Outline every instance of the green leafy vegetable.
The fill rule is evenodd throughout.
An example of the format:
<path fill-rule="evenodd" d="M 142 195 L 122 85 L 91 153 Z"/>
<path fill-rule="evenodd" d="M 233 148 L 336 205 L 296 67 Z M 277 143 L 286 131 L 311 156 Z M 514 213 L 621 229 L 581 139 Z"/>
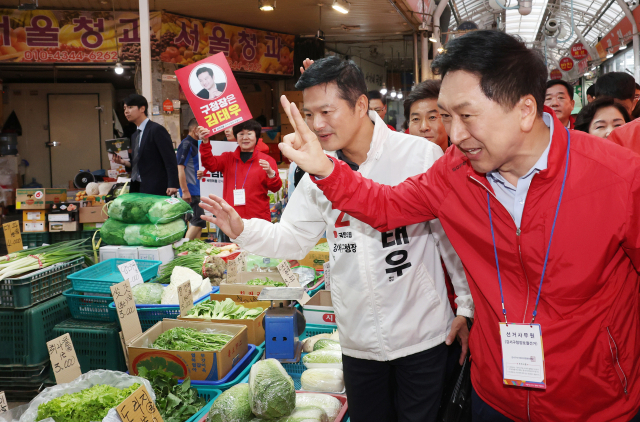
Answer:
<path fill-rule="evenodd" d="M 214 254 L 218 254 L 222 251 L 220 248 L 214 247 L 208 243 L 199 239 L 193 239 L 182 244 L 181 246 L 177 247 L 174 246 L 174 250 L 176 254 L 187 252 L 188 253 L 205 254 L 209 255 Z"/>
<path fill-rule="evenodd" d="M 328 339 L 321 339 L 316 342 L 313 349 L 314 351 L 323 350 L 334 350 L 341 351 L 341 347 L 339 342 L 334 340 Z"/>
<path fill-rule="evenodd" d="M 192 328 L 176 327 L 162 333 L 151 345 L 151 348 L 167 350 L 196 351 L 208 351 L 219 350 L 227 344 L 233 337 L 231 335 L 216 333 L 211 334 L 202 332 Z"/>
<path fill-rule="evenodd" d="M 181 218 L 165 224 L 127 224 L 112 218 L 108 218 L 100 230 L 101 239 L 108 245 L 118 245 L 141 246 L 159 247 L 171 244 L 183 238 L 187 228 L 185 223 Z"/>
<path fill-rule="evenodd" d="M 149 380 L 156 395 L 156 404 L 161 416 L 165 422 L 183 422 L 187 420 L 200 410 L 206 403 L 206 399 L 198 397 L 198 393 L 196 389 L 190 387 L 190 378 L 185 379 L 182 384 L 179 384 L 173 373 L 163 370 L 156 369 L 150 371 L 143 367 L 139 367 L 139 376 L 143 377 Z"/>
<path fill-rule="evenodd" d="M 144 284 L 139 284 L 133 287 L 132 291 L 134 298 L 136 304 L 160 304 L 161 302 L 162 294 L 165 288 L 161 285 L 156 283 L 142 283 Z"/>
<path fill-rule="evenodd" d="M 255 319 L 263 312 L 263 308 L 259 307 L 253 308 L 246 308 L 241 305 L 237 305 L 232 299 L 228 298 L 223 301 L 207 300 L 195 305 L 189 312 L 187 317 L 197 318 L 218 319 Z"/>
<path fill-rule="evenodd" d="M 108 211 L 109 217 L 125 223 L 132 224 L 167 223 L 177 219 L 183 215 L 192 211 L 191 206 L 181 199 L 162 196 L 139 193 L 132 193 L 118 196 L 110 205 Z"/>
<path fill-rule="evenodd" d="M 38 406 L 37 421 L 51 417 L 57 422 L 82 422 L 101 421 L 107 414 L 110 409 L 117 406 L 139 388 L 139 384 L 136 383 L 131 386 L 122 390 L 108 385 L 96 385 L 90 388 L 71 394 L 66 394 Z"/>
<path fill-rule="evenodd" d="M 168 284 L 170 281 L 172 272 L 175 267 L 179 266 L 191 269 L 197 273 L 202 275 L 202 270 L 206 255 L 202 254 L 189 253 L 188 255 L 178 256 L 164 266 L 160 271 L 157 278 L 158 283 Z"/>
<path fill-rule="evenodd" d="M 312 352 L 308 354 L 303 357 L 303 363 L 337 363 L 342 364 L 342 353 L 337 350 L 318 350 Z"/>
<path fill-rule="evenodd" d="M 249 385 L 245 383 L 234 386 L 222 394 L 214 403 L 208 415 L 207 422 L 249 422 L 253 417 L 249 400 Z"/>
<path fill-rule="evenodd" d="M 158 356 L 152 356 L 138 362 L 137 367 L 138 373 L 144 368 L 149 371 L 155 370 L 157 369 L 172 373 L 179 377 L 184 377 L 186 374 L 181 366 L 175 362 L 169 360 L 168 362 L 165 358 Z"/>
<path fill-rule="evenodd" d="M 247 285 L 258 285 L 262 286 L 281 287 L 286 287 L 286 284 L 283 282 L 271 280 L 271 279 L 267 277 L 264 279 L 258 278 L 247 281 Z"/>
<path fill-rule="evenodd" d="M 260 418 L 267 419 L 273 419 L 289 415 L 295 409 L 296 395 L 295 388 L 293 380 L 286 372 L 280 363 L 274 359 L 267 359 L 256 363 L 251 367 L 249 382 L 249 399 L 253 413 Z"/>

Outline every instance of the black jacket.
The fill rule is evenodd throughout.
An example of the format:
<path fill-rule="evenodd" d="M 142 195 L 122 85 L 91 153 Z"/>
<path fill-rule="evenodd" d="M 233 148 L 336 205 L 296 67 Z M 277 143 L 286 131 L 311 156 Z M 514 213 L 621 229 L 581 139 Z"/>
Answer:
<path fill-rule="evenodd" d="M 145 193 L 159 195 L 166 195 L 167 188 L 179 188 L 177 161 L 172 141 L 169 133 L 163 126 L 150 120 L 147 124 L 142 135 L 142 149 L 140 153 L 140 158 L 138 162 L 138 167 L 141 179 L 140 192 Z"/>

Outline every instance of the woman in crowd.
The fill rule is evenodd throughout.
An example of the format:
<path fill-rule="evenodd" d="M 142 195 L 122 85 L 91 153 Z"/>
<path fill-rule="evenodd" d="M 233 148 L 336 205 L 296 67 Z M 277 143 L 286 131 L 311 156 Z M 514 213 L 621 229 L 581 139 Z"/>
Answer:
<path fill-rule="evenodd" d="M 607 138 L 614 129 L 621 126 L 630 121 L 630 117 L 626 109 L 620 104 L 610 97 L 600 97 L 590 103 L 583 108 L 577 116 L 575 124 L 575 130 L 583 131 L 601 138 Z"/>
<path fill-rule="evenodd" d="M 238 143 L 238 148 L 232 152 L 225 152 L 218 156 L 212 155 L 211 146 L 208 139 L 203 139 L 200 149 L 202 164 L 208 172 L 222 172 L 224 177 L 223 190 L 223 197 L 244 219 L 258 218 L 271 221 L 268 191 L 277 192 L 282 186 L 282 182 L 278 174 L 276 162 L 273 158 L 257 150 L 256 145 L 261 132 L 261 125 L 254 120 L 249 120 L 233 127 L 233 133 Z M 199 134 L 207 134 L 207 130 L 199 127 Z"/>

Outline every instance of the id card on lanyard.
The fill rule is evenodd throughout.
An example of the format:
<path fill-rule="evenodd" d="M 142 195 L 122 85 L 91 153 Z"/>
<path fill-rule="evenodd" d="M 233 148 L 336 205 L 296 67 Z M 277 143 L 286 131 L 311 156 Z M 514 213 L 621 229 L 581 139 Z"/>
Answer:
<path fill-rule="evenodd" d="M 513 386 L 546 389 L 546 377 L 541 324 L 534 324 L 536 316 L 553 236 L 567 177 L 570 151 L 570 134 L 567 129 L 568 140 L 564 175 L 545 258 L 531 323 L 508 323 L 501 278 L 491 212 L 490 193 L 487 192 L 488 211 L 501 297 L 502 309 L 505 321 L 499 323 L 499 328 L 502 352 L 503 372 L 503 384 Z"/>
<path fill-rule="evenodd" d="M 241 188 L 239 190 L 237 187 L 237 177 L 238 161 L 236 161 L 235 177 L 234 184 L 235 189 L 233 190 L 234 200 L 234 206 L 242 206 L 246 205 L 246 198 L 244 186 L 248 177 L 251 168 L 253 163 L 253 160 L 250 165 L 245 176 L 245 179 Z"/>

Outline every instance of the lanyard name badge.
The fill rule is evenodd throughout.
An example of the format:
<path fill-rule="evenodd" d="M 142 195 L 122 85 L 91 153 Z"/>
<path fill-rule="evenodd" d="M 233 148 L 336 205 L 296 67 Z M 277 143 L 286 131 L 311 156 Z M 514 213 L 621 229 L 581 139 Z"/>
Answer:
<path fill-rule="evenodd" d="M 244 186 L 248 177 L 250 170 L 253 164 L 253 160 L 251 163 L 247 172 L 241 189 L 237 189 L 237 175 L 238 161 L 236 161 L 235 177 L 234 184 L 234 189 L 233 193 L 234 197 L 234 206 L 242 206 L 246 205 L 246 197 L 245 193 Z"/>
<path fill-rule="evenodd" d="M 490 196 L 487 192 L 487 197 L 490 225 L 501 296 L 502 310 L 506 322 L 500 322 L 499 326 L 502 350 L 503 372 L 503 384 L 513 386 L 546 389 L 546 381 L 544 355 L 541 325 L 534 323 L 536 316 L 543 282 L 548 260 L 551 243 L 565 186 L 568 171 L 570 148 L 570 135 L 567 129 L 568 139 L 564 176 L 546 253 L 534 310 L 531 323 L 508 323 L 500 273 L 497 251 L 491 213 Z"/>

